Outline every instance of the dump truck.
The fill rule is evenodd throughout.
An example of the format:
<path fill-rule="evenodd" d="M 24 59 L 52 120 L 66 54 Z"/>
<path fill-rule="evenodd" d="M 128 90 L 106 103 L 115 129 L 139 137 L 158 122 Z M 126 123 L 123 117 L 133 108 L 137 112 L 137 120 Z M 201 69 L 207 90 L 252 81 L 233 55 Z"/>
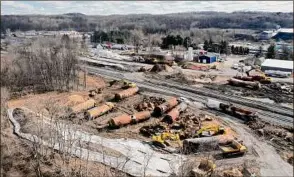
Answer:
<path fill-rule="evenodd" d="M 219 144 L 219 147 L 222 152 L 223 157 L 228 157 L 238 155 L 243 155 L 247 152 L 247 148 L 243 143 L 242 141 L 241 141 L 234 140 L 230 141 L 224 144 Z"/>
<path fill-rule="evenodd" d="M 203 127 L 197 131 L 196 136 L 197 137 L 201 136 L 202 137 L 213 136 L 221 134 L 223 134 L 225 131 L 224 127 L 219 125 L 210 125 L 212 126 L 207 126 Z"/>
<path fill-rule="evenodd" d="M 253 111 L 246 110 L 242 108 L 237 107 L 232 104 L 228 104 L 220 103 L 219 105 L 219 109 L 221 109 L 221 111 L 225 113 L 241 119 L 247 122 L 257 120 L 255 119 L 259 117 L 258 116 L 257 112 L 253 112 Z"/>

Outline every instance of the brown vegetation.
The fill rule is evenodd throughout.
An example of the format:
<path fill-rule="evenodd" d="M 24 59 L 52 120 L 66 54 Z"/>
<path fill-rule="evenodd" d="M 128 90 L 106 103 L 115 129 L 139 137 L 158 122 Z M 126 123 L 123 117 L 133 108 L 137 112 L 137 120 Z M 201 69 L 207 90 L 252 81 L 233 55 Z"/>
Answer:
<path fill-rule="evenodd" d="M 10 52 L 10 53 L 14 54 L 10 60 L 7 59 L 1 68 L 1 81 L 3 85 L 8 87 L 14 91 L 20 91 L 26 88 L 35 92 L 41 92 L 54 90 L 65 91 L 72 89 L 74 84 L 77 84 L 77 64 L 78 62 L 77 57 L 78 47 L 74 41 L 68 38 L 68 36 L 64 36 L 61 38 L 39 38 L 32 42 L 13 47 Z"/>

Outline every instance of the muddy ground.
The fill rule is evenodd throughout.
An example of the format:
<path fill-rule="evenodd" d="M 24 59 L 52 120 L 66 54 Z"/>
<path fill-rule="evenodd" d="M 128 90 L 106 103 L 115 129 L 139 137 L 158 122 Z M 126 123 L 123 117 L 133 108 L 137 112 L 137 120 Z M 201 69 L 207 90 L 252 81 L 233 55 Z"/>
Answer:
<path fill-rule="evenodd" d="M 248 122 L 247 124 L 255 133 L 257 135 L 265 140 L 271 145 L 273 146 L 280 156 L 281 156 L 283 160 L 287 161 L 289 164 L 294 165 L 293 159 L 294 141 L 293 133 L 294 131 L 293 127 L 289 128 L 283 128 L 279 126 L 273 125 L 263 121 L 257 120 L 259 121 L 252 122 Z"/>
<path fill-rule="evenodd" d="M 227 84 L 219 85 L 221 84 L 207 84 L 203 86 L 206 88 L 222 91 L 220 92 L 231 94 L 245 97 L 264 98 L 268 98 L 272 100 L 276 103 L 293 103 L 293 92 L 283 92 L 280 90 L 278 90 L 274 85 L 276 84 L 267 84 L 262 85 L 262 88 L 258 90 L 248 89 L 248 88 L 232 86 Z"/>
<path fill-rule="evenodd" d="M 151 137 L 145 137 L 140 134 L 140 128 L 143 126 L 153 125 L 158 123 L 162 117 L 158 118 L 152 118 L 139 124 L 130 125 L 113 130 L 105 129 L 101 130 L 99 126 L 106 124 L 112 118 L 125 113 L 130 114 L 143 110 L 147 110 L 152 107 L 163 102 L 164 98 L 155 97 L 152 95 L 145 94 L 142 92 L 118 102 L 113 102 L 117 105 L 112 111 L 95 119 L 90 121 L 83 119 L 83 114 L 79 114 L 76 118 L 72 119 L 65 117 L 60 117 L 56 116 L 55 118 L 60 118 L 76 126 L 81 130 L 109 138 L 130 138 L 145 141 L 150 141 Z M 63 109 L 84 101 L 89 99 L 88 90 L 83 90 L 69 93 L 58 93 L 54 92 L 38 95 L 31 95 L 29 94 L 19 99 L 12 100 L 8 102 L 8 107 L 18 107 L 25 106 L 37 112 L 42 112 L 48 115 L 54 110 L 57 111 L 62 110 L 58 115 L 66 114 Z M 121 90 L 122 82 L 115 82 L 109 83 L 109 80 L 91 78 L 92 85 L 87 83 L 88 89 L 99 88 L 103 88 L 101 94 L 95 95 L 94 99 L 101 105 L 107 101 L 113 101 L 113 94 Z M 267 137 L 269 141 L 274 142 L 273 146 L 277 147 L 282 144 L 284 148 L 276 148 L 276 150 L 281 152 L 281 155 L 289 153 L 290 150 L 293 150 L 293 144 L 291 145 L 290 141 L 286 138 L 285 133 L 277 134 L 275 132 L 269 133 L 268 130 L 272 127 L 264 128 L 271 125 L 267 125 L 263 127 L 264 131 L 263 136 Z M 181 116 L 183 118 L 186 116 L 190 117 L 195 116 L 200 116 L 200 114 L 206 114 L 205 111 L 200 110 L 189 107 Z M 103 171 L 101 173 L 101 169 L 107 169 L 109 173 L 105 174 L 110 176 L 118 173 L 111 171 L 110 168 L 98 163 L 93 163 L 93 168 L 97 168 L 98 171 L 92 170 L 93 174 L 107 173 Z M 44 169 L 48 168 L 53 170 L 53 174 L 58 173 L 59 165 L 55 168 L 47 167 L 46 165 L 47 161 L 43 161 L 45 165 Z M 33 131 L 33 126 L 24 126 L 25 130 L 22 131 Z M 256 128 L 250 127 L 256 131 L 256 133 L 260 133 L 260 127 Z M 291 161 L 291 157 L 284 155 L 286 160 Z M 19 119 L 20 122 L 25 124 L 27 121 Z M 7 146 L 3 145 L 7 150 L 10 143 L 8 141 Z M 12 169 L 7 169 L 5 173 L 10 173 Z M 19 140 L 13 134 L 15 141 Z M 214 118 L 219 121 L 222 122 L 220 118 Z M 53 109 L 60 106 L 61 109 Z M 77 159 L 71 158 L 71 160 L 77 161 Z M 235 137 L 237 133 L 232 132 Z M 72 167 L 72 169 L 77 169 L 77 167 Z M 51 106 L 52 109 L 47 110 Z M 53 162 L 57 164 L 61 162 Z M 31 157 L 27 157 L 28 160 Z M 50 102 L 47 101 L 49 98 Z M 23 156 L 25 153 L 19 157 Z"/>

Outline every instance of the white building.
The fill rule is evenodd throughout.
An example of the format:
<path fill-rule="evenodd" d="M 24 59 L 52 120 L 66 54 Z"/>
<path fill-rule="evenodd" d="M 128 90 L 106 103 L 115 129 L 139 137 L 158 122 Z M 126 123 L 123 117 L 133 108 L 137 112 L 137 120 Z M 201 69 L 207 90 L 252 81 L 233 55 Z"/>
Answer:
<path fill-rule="evenodd" d="M 259 34 L 259 39 L 262 40 L 268 40 L 277 34 L 278 33 L 274 30 L 270 30 L 272 31 L 263 31 L 263 32 Z"/>
<path fill-rule="evenodd" d="M 273 71 L 277 71 L 288 72 L 292 74 L 293 74 L 293 60 L 284 60 L 270 59 L 266 59 L 261 65 L 261 70 L 264 71 L 270 70 Z"/>

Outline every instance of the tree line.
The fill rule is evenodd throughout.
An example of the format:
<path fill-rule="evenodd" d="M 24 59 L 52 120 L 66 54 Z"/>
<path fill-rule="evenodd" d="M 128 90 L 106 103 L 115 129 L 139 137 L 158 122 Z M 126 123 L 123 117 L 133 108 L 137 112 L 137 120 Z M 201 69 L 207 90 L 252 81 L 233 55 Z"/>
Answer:
<path fill-rule="evenodd" d="M 231 48 L 231 52 L 232 54 L 243 55 L 248 55 L 249 53 L 249 48 L 248 47 L 236 46 L 232 45 Z"/>
<path fill-rule="evenodd" d="M 101 16 L 89 16 L 82 14 L 45 15 L 1 15 L 1 32 L 5 32 L 5 30 L 9 28 L 13 31 L 19 30 L 23 31 L 32 30 L 69 30 L 74 29 L 74 30 L 87 32 L 101 29 L 105 29 L 109 30 L 113 29 L 124 30 L 133 30 L 139 27 L 142 28 L 143 32 L 149 34 L 153 34 L 157 33 L 161 34 L 165 34 L 172 30 L 189 30 L 195 28 L 219 28 L 226 29 L 230 28 L 241 29 L 266 29 L 275 28 L 277 24 L 284 28 L 293 28 L 293 13 L 279 13 L 271 12 L 273 13 L 261 12 L 236 12 L 232 13 L 216 12 L 189 12 L 187 13 L 168 14 L 162 15 L 141 14 L 123 15 Z"/>
<path fill-rule="evenodd" d="M 120 44 L 125 44 L 130 36 L 131 35 L 130 31 L 125 30 L 123 31 L 116 31 L 112 30 L 107 32 L 100 30 L 98 31 L 94 31 L 93 35 L 91 37 L 91 42 L 99 43 L 106 42 L 104 41 L 112 42 Z"/>
<path fill-rule="evenodd" d="M 293 55 L 293 50 L 290 50 L 286 45 L 282 45 L 280 52 L 278 51 L 277 50 L 274 44 L 272 44 L 268 47 L 266 55 L 266 58 L 273 59 L 290 60 L 294 60 Z"/>
<path fill-rule="evenodd" d="M 186 48 L 187 50 L 190 47 L 194 48 L 192 49 L 197 49 L 198 47 L 196 43 L 193 43 L 191 37 L 188 36 L 184 37 L 178 34 L 179 35 L 174 35 L 170 34 L 164 37 L 162 37 L 162 41 L 161 46 L 162 49 L 167 49 L 171 46 L 182 46 Z"/>

